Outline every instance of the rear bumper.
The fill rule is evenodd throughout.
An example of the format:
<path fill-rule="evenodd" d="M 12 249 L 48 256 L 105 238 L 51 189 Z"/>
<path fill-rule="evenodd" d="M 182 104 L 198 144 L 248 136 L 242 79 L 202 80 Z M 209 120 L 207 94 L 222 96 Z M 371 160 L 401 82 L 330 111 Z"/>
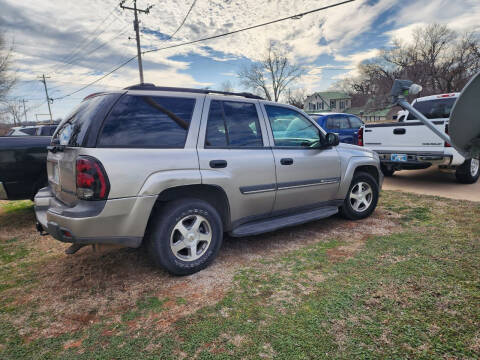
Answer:
<path fill-rule="evenodd" d="M 6 190 L 2 182 L 0 182 L 0 200 L 8 200 L 8 194 L 7 196 Z"/>
<path fill-rule="evenodd" d="M 80 201 L 70 207 L 58 201 L 53 195 L 49 188 L 42 188 L 35 197 L 35 212 L 37 220 L 42 229 L 59 241 L 70 243 L 85 244 L 112 244 L 130 247 L 139 247 L 143 238 L 150 213 L 156 200 L 156 196 L 137 197 L 99 201 Z"/>
<path fill-rule="evenodd" d="M 441 153 L 423 153 L 401 152 L 378 152 L 381 164 L 385 166 L 400 169 L 420 169 L 429 167 L 433 165 L 440 166 L 449 166 L 452 162 L 452 155 Z M 407 155 L 407 161 L 402 162 L 396 161 L 391 161 L 391 155 L 395 153 L 401 153 Z"/>

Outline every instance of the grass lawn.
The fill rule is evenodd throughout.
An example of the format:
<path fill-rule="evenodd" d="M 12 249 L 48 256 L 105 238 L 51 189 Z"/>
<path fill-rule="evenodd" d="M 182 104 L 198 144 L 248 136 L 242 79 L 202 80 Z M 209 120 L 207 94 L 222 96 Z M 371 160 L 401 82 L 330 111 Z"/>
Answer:
<path fill-rule="evenodd" d="M 56 325 L 55 309 L 46 312 L 42 299 L 28 297 L 43 285 L 36 274 L 65 255 L 29 243 L 28 238 L 0 230 L 0 359 L 46 359 L 50 358 L 75 359 L 192 359 L 274 359 L 372 358 L 477 359 L 480 353 L 480 204 L 404 193 L 383 192 L 380 201 L 381 210 L 395 215 L 396 230 L 388 235 L 368 236 L 357 244 L 336 236 L 259 260 L 237 269 L 232 282 L 219 299 L 192 312 L 179 313 L 167 327 L 158 327 L 169 307 L 188 308 L 191 301 L 190 297 L 159 297 L 156 293 L 142 294 L 133 300 L 133 305 L 117 309 L 115 315 L 87 318 L 73 331 L 49 335 L 48 330 Z M 0 203 L 0 229 L 6 229 L 13 223 L 25 226 L 33 219 L 31 202 Z M 92 303 L 101 292 L 108 292 L 108 281 L 104 288 L 89 290 Z M 58 293 L 61 302 L 75 302 L 75 295 Z"/>

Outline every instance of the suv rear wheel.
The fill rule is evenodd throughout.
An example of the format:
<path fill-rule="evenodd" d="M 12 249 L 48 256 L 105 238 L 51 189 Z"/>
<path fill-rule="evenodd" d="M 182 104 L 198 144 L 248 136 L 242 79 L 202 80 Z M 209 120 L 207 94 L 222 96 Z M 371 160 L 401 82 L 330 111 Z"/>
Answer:
<path fill-rule="evenodd" d="M 375 210 L 378 200 L 379 192 L 379 188 L 377 183 L 373 176 L 367 173 L 359 172 L 354 174 L 351 184 L 343 205 L 340 211 L 341 215 L 348 219 L 355 220 L 366 218 Z"/>
<path fill-rule="evenodd" d="M 186 275 L 194 273 L 208 266 L 218 254 L 223 238 L 223 228 L 221 219 L 216 209 L 206 202 L 198 199 L 181 199 L 167 204 L 154 214 L 147 240 L 147 251 L 157 265 L 161 266 L 171 273 L 177 275 Z"/>
<path fill-rule="evenodd" d="M 457 168 L 455 175 L 458 182 L 466 184 L 470 184 L 474 183 L 479 179 L 480 175 L 480 159 L 467 159 L 462 165 Z"/>

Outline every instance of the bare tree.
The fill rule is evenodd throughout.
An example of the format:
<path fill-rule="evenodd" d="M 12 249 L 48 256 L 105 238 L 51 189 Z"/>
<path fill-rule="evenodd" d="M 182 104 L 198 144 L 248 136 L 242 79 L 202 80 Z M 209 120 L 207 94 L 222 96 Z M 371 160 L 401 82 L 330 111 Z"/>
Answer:
<path fill-rule="evenodd" d="M 352 95 L 352 106 L 358 106 L 359 102 L 369 101 L 373 106 L 388 103 L 388 94 L 395 78 L 406 78 L 422 85 L 423 89 L 422 95 L 429 95 L 438 93 L 460 91 L 472 76 L 480 70 L 480 39 L 478 33 L 472 32 L 461 34 L 451 30 L 446 25 L 433 24 L 416 28 L 413 33 L 412 41 L 408 42 L 398 39 L 394 39 L 392 47 L 380 51 L 377 58 L 360 64 L 357 69 L 358 76 L 346 78 L 335 84 L 336 88 L 342 88 Z"/>
<path fill-rule="evenodd" d="M 15 80 L 14 76 L 10 73 L 10 69 L 12 53 L 12 47 L 9 47 L 7 44 L 3 33 L 0 33 L 0 103 L 4 102 L 7 94 L 14 84 Z"/>
<path fill-rule="evenodd" d="M 286 102 L 291 105 L 295 106 L 300 109 L 303 109 L 307 96 L 305 90 L 306 89 L 301 88 L 299 89 L 294 89 L 296 90 L 289 89 L 287 90 L 286 95 Z"/>
<path fill-rule="evenodd" d="M 264 95 L 267 99 L 277 102 L 282 94 L 288 87 L 302 76 L 304 72 L 303 68 L 290 62 L 284 51 L 270 43 L 266 53 L 261 61 L 241 68 L 237 75 L 240 79 L 241 84 L 246 88 L 250 89 L 257 93 Z"/>
<path fill-rule="evenodd" d="M 18 101 L 10 101 L 6 103 L 5 108 L 5 112 L 13 119 L 14 125 L 21 125 L 21 121 L 23 114 L 23 108 L 20 102 Z"/>
<path fill-rule="evenodd" d="M 222 82 L 220 86 L 220 91 L 227 92 L 234 92 L 234 87 L 231 81 L 229 80 L 225 80 L 227 81 Z"/>

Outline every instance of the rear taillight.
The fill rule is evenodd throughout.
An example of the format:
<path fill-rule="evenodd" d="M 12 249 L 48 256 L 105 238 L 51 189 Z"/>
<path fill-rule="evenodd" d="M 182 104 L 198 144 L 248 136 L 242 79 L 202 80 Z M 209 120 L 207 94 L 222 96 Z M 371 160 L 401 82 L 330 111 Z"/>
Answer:
<path fill-rule="evenodd" d="M 359 127 L 358 134 L 358 141 L 357 145 L 360 146 L 364 146 L 363 133 L 364 135 L 364 129 L 362 126 L 360 129 Z"/>
<path fill-rule="evenodd" d="M 77 198 L 84 200 L 103 200 L 107 199 L 110 187 L 109 181 L 104 169 L 100 162 L 95 158 L 88 156 L 78 156 L 76 163 L 76 174 Z"/>
<path fill-rule="evenodd" d="M 445 133 L 448 135 L 449 134 L 448 123 L 445 126 Z M 444 147 L 451 147 L 451 144 L 447 142 L 444 142 Z"/>

